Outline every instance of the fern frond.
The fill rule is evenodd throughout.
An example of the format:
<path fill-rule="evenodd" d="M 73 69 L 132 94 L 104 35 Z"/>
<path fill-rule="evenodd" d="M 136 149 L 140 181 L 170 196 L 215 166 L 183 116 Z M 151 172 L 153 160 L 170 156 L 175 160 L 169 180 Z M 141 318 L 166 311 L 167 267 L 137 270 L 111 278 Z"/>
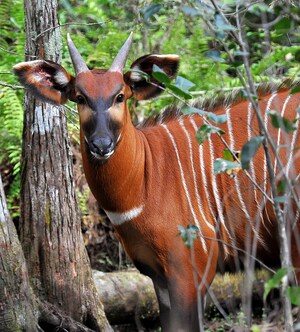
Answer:
<path fill-rule="evenodd" d="M 5 87 L 0 87 L 0 132 L 1 133 L 0 148 L 2 158 L 6 156 L 15 167 L 19 168 L 19 164 L 21 155 L 22 129 L 23 129 L 23 107 L 21 102 L 15 90 Z M 16 171 L 14 168 L 14 172 Z"/>

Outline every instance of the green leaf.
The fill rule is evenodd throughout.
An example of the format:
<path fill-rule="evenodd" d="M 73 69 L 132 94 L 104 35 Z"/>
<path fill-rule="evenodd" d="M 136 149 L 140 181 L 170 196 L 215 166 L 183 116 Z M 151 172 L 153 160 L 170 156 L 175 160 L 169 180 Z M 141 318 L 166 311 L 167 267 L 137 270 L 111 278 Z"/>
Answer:
<path fill-rule="evenodd" d="M 194 86 L 195 84 L 188 80 L 180 76 L 177 76 L 174 84 L 164 82 L 167 88 L 168 88 L 172 91 L 179 96 L 184 98 L 187 99 L 191 99 L 192 97 L 188 90 Z"/>
<path fill-rule="evenodd" d="M 215 113 L 211 112 L 209 112 L 207 116 L 208 118 L 209 119 L 216 123 L 217 124 L 222 124 L 226 122 L 227 120 L 227 116 L 226 114 L 216 115 Z"/>
<path fill-rule="evenodd" d="M 182 113 L 186 115 L 195 114 L 199 114 L 203 116 L 207 115 L 209 113 L 205 111 L 198 108 L 193 107 L 189 106 L 182 108 Z"/>
<path fill-rule="evenodd" d="M 177 76 L 174 84 L 171 84 L 171 80 L 169 77 L 161 68 L 154 64 L 153 67 L 153 72 L 152 74 L 154 78 L 163 84 L 177 95 L 186 99 L 191 99 L 192 95 L 187 91 L 195 85 L 195 84 L 188 80 L 180 76 Z"/>
<path fill-rule="evenodd" d="M 288 197 L 286 196 L 276 196 L 278 197 L 274 197 L 274 201 L 278 203 L 285 203 L 287 201 Z"/>
<path fill-rule="evenodd" d="M 14 151 L 10 153 L 9 154 L 9 158 L 12 158 L 17 156 L 20 157 L 20 151 L 16 150 L 17 151 Z"/>
<path fill-rule="evenodd" d="M 241 167 L 240 166 L 237 162 L 230 161 L 222 158 L 217 158 L 214 162 L 213 167 L 214 173 L 215 175 L 227 172 Z"/>
<path fill-rule="evenodd" d="M 291 95 L 296 93 L 300 92 L 300 86 L 297 86 L 293 88 L 290 92 Z"/>
<path fill-rule="evenodd" d="M 272 13 L 272 9 L 267 4 L 263 3 L 253 3 L 255 4 L 251 5 L 250 6 L 248 9 L 249 12 L 255 15 L 260 16 L 261 16 L 262 13 Z"/>
<path fill-rule="evenodd" d="M 223 153 L 223 158 L 226 160 L 236 163 L 237 167 L 237 168 L 241 168 L 240 163 L 240 153 L 241 152 L 228 149 L 225 149 Z"/>
<path fill-rule="evenodd" d="M 226 160 L 230 161 L 234 161 L 233 158 L 231 151 L 229 149 L 225 149 L 223 153 L 223 158 Z"/>
<path fill-rule="evenodd" d="M 189 90 L 196 85 L 192 82 L 188 80 L 183 77 L 179 76 L 177 76 L 175 82 L 175 86 L 183 91 L 187 92 Z"/>
<path fill-rule="evenodd" d="M 243 169 L 249 169 L 251 159 L 253 158 L 260 146 L 264 139 L 264 136 L 256 136 L 258 137 L 254 137 L 243 146 L 241 152 L 241 165 Z"/>
<path fill-rule="evenodd" d="M 285 193 L 286 191 L 287 185 L 287 181 L 285 180 L 282 180 L 278 181 L 277 185 L 277 189 L 278 193 Z"/>
<path fill-rule="evenodd" d="M 283 17 L 281 20 L 274 25 L 274 28 L 277 33 L 286 33 L 290 31 L 291 27 L 291 19 L 288 17 Z"/>
<path fill-rule="evenodd" d="M 199 10 L 196 9 L 189 6 L 186 6 L 186 5 L 182 7 L 182 11 L 187 15 L 193 17 L 199 15 L 200 15 L 200 14 Z"/>
<path fill-rule="evenodd" d="M 248 100 L 249 96 L 249 95 L 245 89 L 241 89 L 240 92 L 240 93 L 242 97 L 243 98 L 247 98 Z M 257 100 L 258 99 L 257 95 L 253 94 L 250 94 L 250 96 L 251 96 L 253 100 Z"/>
<path fill-rule="evenodd" d="M 216 14 L 215 17 L 215 22 L 217 29 L 218 32 L 231 31 L 233 31 L 238 30 L 235 27 L 225 21 L 223 17 L 219 14 Z"/>
<path fill-rule="evenodd" d="M 261 328 L 257 325 L 255 323 L 253 326 L 252 324 L 251 331 L 252 332 L 261 332 Z"/>
<path fill-rule="evenodd" d="M 181 97 L 185 99 L 192 99 L 192 95 L 191 94 L 187 92 L 182 90 L 173 84 L 168 84 L 167 87 L 177 95 L 180 97 Z"/>
<path fill-rule="evenodd" d="M 216 114 L 212 112 L 208 112 L 195 107 L 191 107 L 190 106 L 183 108 L 182 113 L 187 115 L 190 114 L 199 114 L 203 116 L 205 116 L 210 120 L 216 123 L 217 124 L 221 124 L 226 122 L 227 120 L 227 116 L 226 114 L 216 115 Z"/>
<path fill-rule="evenodd" d="M 293 305 L 300 306 L 300 287 L 288 287 L 287 291 L 287 295 Z"/>
<path fill-rule="evenodd" d="M 221 129 L 217 127 L 213 126 L 209 124 L 203 124 L 199 129 L 197 132 L 196 138 L 199 144 L 202 144 L 210 135 L 215 133 L 224 134 L 225 132 Z"/>
<path fill-rule="evenodd" d="M 273 110 L 271 110 L 267 113 L 270 115 L 272 124 L 275 128 L 279 128 L 283 130 L 288 133 L 290 133 L 294 132 L 297 128 L 297 119 L 291 121 L 282 116 L 275 111 Z"/>
<path fill-rule="evenodd" d="M 297 50 L 294 55 L 295 61 L 300 62 L 300 50 Z"/>
<path fill-rule="evenodd" d="M 182 239 L 187 248 L 191 248 L 194 242 L 197 238 L 197 234 L 199 231 L 198 227 L 197 226 L 193 224 L 189 224 L 186 228 L 184 226 L 178 225 L 177 227 L 179 231 L 180 232 L 176 235 L 179 236 L 181 236 Z"/>
<path fill-rule="evenodd" d="M 273 277 L 268 280 L 265 284 L 264 294 L 263 296 L 264 300 L 265 301 L 267 297 L 271 290 L 275 288 L 279 288 L 283 277 L 287 275 L 288 269 L 286 268 L 281 268 L 275 273 Z"/>
<path fill-rule="evenodd" d="M 225 62 L 225 60 L 221 57 L 221 53 L 219 51 L 215 50 L 208 50 L 210 51 L 206 51 L 204 54 L 215 62 Z"/>
<path fill-rule="evenodd" d="M 171 80 L 167 74 L 158 66 L 155 63 L 153 66 L 153 74 L 152 72 L 153 77 L 159 81 L 160 82 L 166 84 L 168 84 L 172 81 Z"/>
<path fill-rule="evenodd" d="M 144 7 L 142 10 L 143 15 L 145 20 L 147 21 L 150 17 L 159 12 L 162 6 L 159 4 L 151 4 L 151 5 Z"/>

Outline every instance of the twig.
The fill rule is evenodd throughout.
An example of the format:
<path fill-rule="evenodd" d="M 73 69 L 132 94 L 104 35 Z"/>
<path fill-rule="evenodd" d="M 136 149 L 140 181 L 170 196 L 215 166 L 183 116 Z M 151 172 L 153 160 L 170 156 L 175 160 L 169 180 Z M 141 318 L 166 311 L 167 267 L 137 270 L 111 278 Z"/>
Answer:
<path fill-rule="evenodd" d="M 0 50 L 6 52 L 4 53 L 17 54 L 16 52 L 5 49 L 4 48 L 0 46 Z"/>
<path fill-rule="evenodd" d="M 78 111 L 75 109 L 65 104 L 62 106 L 67 109 L 69 111 L 74 115 L 78 116 Z"/>
<path fill-rule="evenodd" d="M 270 22 L 256 23 L 252 22 L 247 19 L 246 20 L 247 24 L 251 27 L 259 29 L 270 29 L 272 27 L 282 19 L 283 15 L 278 15 L 274 20 Z"/>
<path fill-rule="evenodd" d="M 22 86 L 15 85 L 6 83 L 7 82 L 0 81 L 0 86 L 8 87 L 15 90 L 24 89 L 22 90 L 26 89 Z"/>
<path fill-rule="evenodd" d="M 63 26 L 74 26 L 78 25 L 83 26 L 102 25 L 103 25 L 107 22 L 88 23 L 80 23 L 70 22 L 72 23 L 68 23 L 60 24 L 56 26 L 46 29 L 39 34 L 33 39 L 36 41 L 37 41 L 37 39 L 49 31 L 54 30 Z"/>

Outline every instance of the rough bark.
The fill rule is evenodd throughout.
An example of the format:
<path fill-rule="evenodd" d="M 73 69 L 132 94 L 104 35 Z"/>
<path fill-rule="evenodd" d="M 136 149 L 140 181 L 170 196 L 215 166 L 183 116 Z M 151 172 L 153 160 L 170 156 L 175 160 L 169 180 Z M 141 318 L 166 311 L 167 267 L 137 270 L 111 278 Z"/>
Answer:
<path fill-rule="evenodd" d="M 20 232 L 22 244 L 27 263 L 32 286 L 36 294 L 42 302 L 47 301 L 53 304 L 67 315 L 79 322 L 94 330 L 111 330 L 104 314 L 103 307 L 97 295 L 92 278 L 92 273 L 82 237 L 80 223 L 80 218 L 73 179 L 72 158 L 69 138 L 67 133 L 66 116 L 62 108 L 42 103 L 26 93 L 23 139 L 23 163 L 21 175 L 21 215 Z M 57 0 L 25 0 L 26 60 L 46 59 L 61 63 L 61 34 L 57 17 Z"/>
<path fill-rule="evenodd" d="M 29 285 L 28 275 L 25 260 L 19 240 L 16 231 L 9 214 L 6 203 L 1 176 L 0 177 L 0 331 L 12 332 L 25 331 L 36 331 L 38 318 L 37 309 L 32 290 Z"/>

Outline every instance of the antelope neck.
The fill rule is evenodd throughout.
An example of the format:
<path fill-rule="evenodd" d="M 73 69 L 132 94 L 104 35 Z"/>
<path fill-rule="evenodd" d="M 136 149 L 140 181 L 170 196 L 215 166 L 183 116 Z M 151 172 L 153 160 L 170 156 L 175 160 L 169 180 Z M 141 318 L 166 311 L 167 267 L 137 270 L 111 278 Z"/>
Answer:
<path fill-rule="evenodd" d="M 89 156 L 89 152 L 86 146 L 83 134 L 81 132 L 81 145 L 83 160 L 83 164 L 87 180 L 94 195 L 102 208 L 106 211 L 116 214 L 123 214 L 136 209 L 142 206 L 145 188 L 145 178 L 144 174 L 145 170 L 145 142 L 142 136 L 144 134 L 135 129 L 131 122 L 127 124 L 122 134 L 114 154 L 104 163 L 98 162 Z"/>

